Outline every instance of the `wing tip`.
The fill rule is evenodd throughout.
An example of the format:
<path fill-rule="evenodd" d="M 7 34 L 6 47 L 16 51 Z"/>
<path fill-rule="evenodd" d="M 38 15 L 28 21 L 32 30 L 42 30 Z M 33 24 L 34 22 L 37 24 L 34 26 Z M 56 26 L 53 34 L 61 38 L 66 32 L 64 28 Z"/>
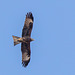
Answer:
<path fill-rule="evenodd" d="M 27 67 L 27 66 L 30 61 L 30 59 L 26 61 L 22 61 L 22 65 L 23 67 Z"/>
<path fill-rule="evenodd" d="M 33 16 L 31 12 L 28 12 L 26 16 L 26 18 L 28 18 L 32 19 L 33 22 L 34 20 Z"/>

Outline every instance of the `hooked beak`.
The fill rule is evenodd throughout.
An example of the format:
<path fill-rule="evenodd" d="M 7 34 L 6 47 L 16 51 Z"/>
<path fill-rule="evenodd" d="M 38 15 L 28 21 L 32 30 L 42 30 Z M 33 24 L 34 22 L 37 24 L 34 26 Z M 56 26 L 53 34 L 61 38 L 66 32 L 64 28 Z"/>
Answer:
<path fill-rule="evenodd" d="M 35 40 L 31 38 L 31 41 L 33 41 Z"/>

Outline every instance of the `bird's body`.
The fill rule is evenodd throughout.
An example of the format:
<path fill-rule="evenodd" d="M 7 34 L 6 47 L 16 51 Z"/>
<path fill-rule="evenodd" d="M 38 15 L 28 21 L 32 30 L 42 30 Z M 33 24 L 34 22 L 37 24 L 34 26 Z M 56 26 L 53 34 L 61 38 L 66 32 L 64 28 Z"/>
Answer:
<path fill-rule="evenodd" d="M 22 55 L 22 63 L 25 68 L 28 64 L 30 60 L 30 56 L 31 52 L 30 47 L 30 42 L 34 40 L 31 38 L 31 33 L 33 25 L 33 16 L 31 12 L 30 12 L 28 13 L 27 13 L 24 25 L 22 32 L 22 37 L 21 38 L 16 36 L 13 36 L 14 44 L 15 45 L 21 43 L 21 47 Z"/>
<path fill-rule="evenodd" d="M 31 38 L 26 36 L 27 37 L 22 37 L 12 36 L 14 40 L 14 46 L 18 44 L 16 43 L 19 42 L 21 43 L 24 42 L 24 43 L 33 41 L 35 40 Z M 17 41 L 17 42 L 16 42 L 16 41 Z"/>

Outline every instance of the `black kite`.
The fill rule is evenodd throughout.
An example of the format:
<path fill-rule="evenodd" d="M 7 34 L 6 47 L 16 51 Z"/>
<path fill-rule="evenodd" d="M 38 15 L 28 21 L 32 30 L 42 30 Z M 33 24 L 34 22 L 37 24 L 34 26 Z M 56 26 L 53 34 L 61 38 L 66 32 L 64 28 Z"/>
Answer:
<path fill-rule="evenodd" d="M 34 40 L 31 38 L 31 33 L 33 25 L 33 16 L 31 12 L 28 13 L 27 13 L 24 25 L 22 32 L 22 37 L 21 38 L 16 36 L 12 36 L 14 41 L 14 46 L 20 43 L 21 43 L 21 47 L 22 55 L 22 63 L 25 68 L 28 64 L 30 60 L 31 51 L 30 48 L 30 42 Z"/>

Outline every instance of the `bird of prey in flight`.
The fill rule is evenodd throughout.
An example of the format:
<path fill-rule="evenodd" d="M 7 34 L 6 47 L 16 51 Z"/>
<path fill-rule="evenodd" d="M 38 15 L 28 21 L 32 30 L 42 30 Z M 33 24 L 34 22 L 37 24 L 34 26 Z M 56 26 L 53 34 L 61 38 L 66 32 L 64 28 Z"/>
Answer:
<path fill-rule="evenodd" d="M 31 33 L 33 26 L 33 20 L 34 20 L 33 16 L 31 12 L 30 12 L 26 14 L 26 17 L 23 29 L 22 30 L 22 37 L 12 36 L 14 41 L 14 46 L 20 43 L 21 43 L 21 47 L 22 55 L 22 63 L 25 68 L 28 64 L 30 60 L 31 51 L 30 48 L 30 42 L 35 40 L 31 38 Z"/>

